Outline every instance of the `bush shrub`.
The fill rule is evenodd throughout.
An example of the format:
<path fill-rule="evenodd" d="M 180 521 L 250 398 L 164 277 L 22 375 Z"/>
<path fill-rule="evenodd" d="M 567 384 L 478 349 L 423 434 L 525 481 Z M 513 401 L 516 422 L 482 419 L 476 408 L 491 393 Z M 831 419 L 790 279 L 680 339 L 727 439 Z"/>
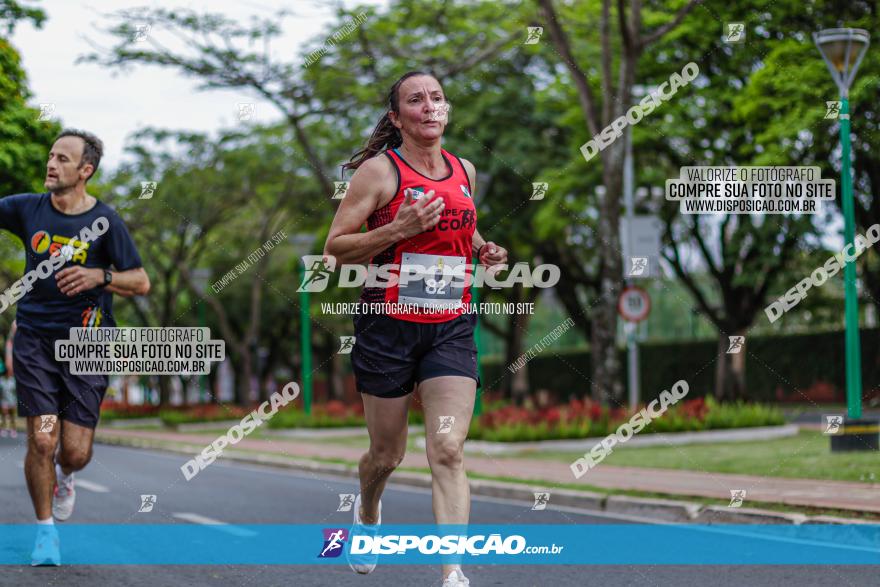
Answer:
<path fill-rule="evenodd" d="M 486 412 L 477 420 L 472 422 L 468 438 L 492 441 L 516 442 L 555 439 L 570 439 L 607 436 L 632 416 L 621 409 L 610 410 L 590 401 L 573 399 L 567 404 L 534 410 L 508 405 Z M 758 404 L 735 403 L 719 404 L 714 399 L 700 397 L 681 402 L 672 406 L 660 417 L 652 421 L 641 433 L 677 432 L 776 425 L 785 422 L 781 412 L 775 407 Z"/>

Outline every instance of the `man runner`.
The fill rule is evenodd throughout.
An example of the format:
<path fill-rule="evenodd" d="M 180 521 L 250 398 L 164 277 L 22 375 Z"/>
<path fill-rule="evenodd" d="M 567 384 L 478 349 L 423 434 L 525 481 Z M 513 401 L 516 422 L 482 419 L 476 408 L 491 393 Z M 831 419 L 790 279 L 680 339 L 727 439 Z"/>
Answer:
<path fill-rule="evenodd" d="M 63 130 L 49 152 L 44 194 L 17 194 L 0 199 L 0 226 L 22 239 L 26 253 L 25 276 L 4 294 L 2 309 L 19 297 L 16 319 L 18 328 L 14 338 L 13 363 L 18 395 L 19 416 L 26 417 L 28 437 L 24 472 L 39 527 L 32 557 L 32 565 L 60 565 L 60 548 L 53 518 L 66 521 L 72 513 L 75 499 L 74 473 L 84 468 L 91 458 L 94 433 L 108 380 L 106 375 L 71 375 L 68 363 L 55 361 L 54 340 L 68 338 L 70 327 L 115 327 L 112 309 L 112 293 L 127 297 L 149 293 L 150 283 L 128 229 L 115 211 L 86 192 L 86 184 L 99 167 L 104 145 L 94 134 L 78 130 Z M 46 267 L 55 268 L 47 275 Z"/>

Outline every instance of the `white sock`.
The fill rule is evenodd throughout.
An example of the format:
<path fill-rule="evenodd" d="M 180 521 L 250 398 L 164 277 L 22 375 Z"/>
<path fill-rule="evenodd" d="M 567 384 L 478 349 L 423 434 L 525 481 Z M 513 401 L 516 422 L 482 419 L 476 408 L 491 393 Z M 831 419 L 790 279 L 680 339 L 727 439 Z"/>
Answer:
<path fill-rule="evenodd" d="M 63 482 L 69 481 L 69 478 L 73 476 L 73 472 L 69 475 L 64 474 L 60 465 L 56 463 L 56 475 L 59 486 Z"/>
<path fill-rule="evenodd" d="M 45 520 L 37 520 L 37 524 L 40 525 L 54 525 L 54 518 L 51 517 Z"/>

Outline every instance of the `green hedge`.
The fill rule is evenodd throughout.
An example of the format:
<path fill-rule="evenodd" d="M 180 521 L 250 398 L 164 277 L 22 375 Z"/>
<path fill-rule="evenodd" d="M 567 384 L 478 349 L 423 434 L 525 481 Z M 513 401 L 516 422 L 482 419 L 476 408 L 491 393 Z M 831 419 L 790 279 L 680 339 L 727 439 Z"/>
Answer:
<path fill-rule="evenodd" d="M 825 382 L 836 388 L 835 401 L 844 401 L 845 377 L 844 332 L 839 331 L 811 334 L 776 336 L 749 336 L 747 342 L 746 374 L 748 398 L 755 401 L 774 402 L 780 399 L 778 392 L 786 397 L 794 395 L 802 401 L 808 401 L 799 395 L 818 382 Z M 713 340 L 675 343 L 645 343 L 640 345 L 641 402 L 651 401 L 680 378 L 688 381 L 691 390 L 688 397 L 698 397 L 713 389 L 716 364 L 718 359 L 717 342 Z M 561 401 L 590 395 L 591 362 L 589 350 L 559 350 L 547 349 L 528 363 L 530 387 L 533 391 L 542 388 L 557 393 Z M 880 329 L 861 329 L 863 389 L 877 391 L 880 387 Z M 483 379 L 489 390 L 499 388 L 506 366 L 499 359 L 482 360 Z M 627 378 L 626 351 L 621 349 L 620 358 L 625 383 Z"/>

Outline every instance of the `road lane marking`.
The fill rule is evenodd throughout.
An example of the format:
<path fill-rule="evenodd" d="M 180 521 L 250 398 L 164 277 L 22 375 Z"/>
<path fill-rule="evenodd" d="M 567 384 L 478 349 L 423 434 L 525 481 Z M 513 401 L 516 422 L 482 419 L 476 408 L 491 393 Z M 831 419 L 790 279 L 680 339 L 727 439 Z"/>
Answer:
<path fill-rule="evenodd" d="M 224 522 L 194 513 L 184 512 L 182 513 L 171 513 L 172 517 L 188 522 L 216 527 L 217 530 L 241 537 L 246 537 L 257 536 L 256 532 L 244 529 L 237 526 L 230 525 Z"/>
<path fill-rule="evenodd" d="M 75 487 L 79 489 L 83 489 L 97 493 L 109 493 L 110 489 L 103 485 L 86 480 L 75 478 Z"/>
<path fill-rule="evenodd" d="M 825 546 L 841 549 L 864 550 L 864 547 L 844 545 L 794 538 L 760 535 L 754 536 L 739 529 L 734 530 L 726 528 L 722 525 L 717 525 L 710 528 L 703 525 L 675 522 L 652 518 L 577 508 L 571 506 L 553 505 L 552 509 L 582 516 L 609 519 L 616 519 L 631 522 L 655 525 L 676 525 L 682 528 L 697 532 L 708 532 L 761 538 L 774 541 Z M 247 470 L 280 476 L 291 476 L 304 481 L 313 481 L 317 479 L 356 487 L 358 482 L 357 478 L 331 473 L 318 473 L 271 463 L 247 463 L 239 461 L 227 461 L 216 465 L 221 469 L 232 469 Z M 481 495 L 472 495 L 472 500 L 514 506 L 523 506 L 528 502 L 504 498 Z M 431 495 L 430 489 L 399 484 L 390 479 L 386 488 L 404 492 Z M 139 451 L 149 452 L 151 455 L 174 458 L 171 454 L 161 454 L 162 449 L 150 448 L 112 447 L 118 450 Z"/>

